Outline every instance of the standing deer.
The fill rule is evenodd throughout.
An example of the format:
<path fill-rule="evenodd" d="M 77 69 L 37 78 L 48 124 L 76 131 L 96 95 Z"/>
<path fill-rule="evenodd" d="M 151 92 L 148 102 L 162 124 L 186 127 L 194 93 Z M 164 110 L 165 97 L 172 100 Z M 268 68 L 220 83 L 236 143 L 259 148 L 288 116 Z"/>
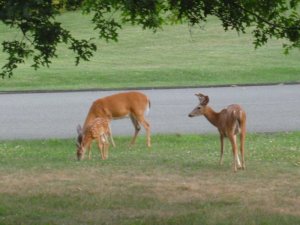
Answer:
<path fill-rule="evenodd" d="M 151 148 L 150 131 L 150 126 L 144 116 L 147 114 L 150 108 L 150 102 L 149 98 L 145 95 L 139 92 L 131 91 L 132 92 L 120 93 L 116 94 L 102 98 L 98 99 L 94 101 L 90 108 L 87 116 L 83 125 L 83 129 L 85 129 L 91 121 L 98 117 L 104 118 L 110 120 L 116 119 L 120 119 L 126 117 L 130 117 L 135 129 L 135 132 L 131 142 L 132 146 L 135 142 L 138 134 L 141 128 L 140 124 L 145 128 L 147 137 L 147 146 Z M 113 146 L 115 146 L 111 133 L 110 134 L 110 138 Z M 78 136 L 78 140 L 82 139 L 80 133 Z"/>
<path fill-rule="evenodd" d="M 93 140 L 97 140 L 98 144 L 98 147 L 101 154 L 102 159 L 104 160 L 108 157 L 108 153 L 109 143 L 107 138 L 110 134 L 110 122 L 108 119 L 100 118 L 96 118 L 83 129 L 82 129 L 80 125 L 78 125 L 77 130 L 78 134 L 77 147 L 77 156 L 78 160 L 80 160 L 84 158 L 86 147 L 88 150 L 89 159 L 91 159 L 91 145 Z"/>
<path fill-rule="evenodd" d="M 237 169 L 237 163 L 239 168 L 245 169 L 244 152 L 244 147 L 246 131 L 246 114 L 240 105 L 235 104 L 231 105 L 217 113 L 212 108 L 208 106 L 209 101 L 209 97 L 200 93 L 195 95 L 199 98 L 200 103 L 189 115 L 189 117 L 193 117 L 197 116 L 204 115 L 209 122 L 216 127 L 217 127 L 220 134 L 221 149 L 220 164 L 224 163 L 223 162 L 224 137 L 228 137 L 231 142 L 234 160 L 233 163 L 233 168 L 236 173 Z M 240 134 L 240 148 L 242 160 L 242 165 L 240 165 L 240 161 L 238 155 L 236 136 L 238 134 Z"/>

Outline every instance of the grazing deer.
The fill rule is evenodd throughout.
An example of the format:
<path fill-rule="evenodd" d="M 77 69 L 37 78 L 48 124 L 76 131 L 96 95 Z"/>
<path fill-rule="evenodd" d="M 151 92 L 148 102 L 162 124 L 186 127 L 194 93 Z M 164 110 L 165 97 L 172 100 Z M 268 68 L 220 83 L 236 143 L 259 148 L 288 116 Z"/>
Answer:
<path fill-rule="evenodd" d="M 150 101 L 148 97 L 142 93 L 138 92 L 130 91 L 132 92 L 120 93 L 116 94 L 102 98 L 98 99 L 94 101 L 90 108 L 87 116 L 83 125 L 83 129 L 85 129 L 91 121 L 98 117 L 104 118 L 110 120 L 116 119 L 120 119 L 126 117 L 130 117 L 135 129 L 135 133 L 130 144 L 134 144 L 137 136 L 141 128 L 140 124 L 145 128 L 147 137 L 147 146 L 149 147 L 151 146 L 150 133 L 150 126 L 144 117 L 148 112 L 150 108 Z M 113 146 L 115 146 L 111 133 L 110 134 L 110 138 Z M 78 136 L 78 140 L 80 140 L 80 133 Z"/>
<path fill-rule="evenodd" d="M 89 159 L 91 159 L 91 145 L 93 140 L 97 140 L 98 144 L 98 147 L 101 154 L 102 159 L 104 160 L 107 158 L 108 154 L 109 143 L 107 138 L 110 134 L 110 122 L 108 119 L 100 118 L 96 118 L 83 129 L 82 129 L 80 125 L 77 126 L 78 137 L 77 144 L 77 156 L 78 160 L 80 160 L 84 158 L 85 150 L 87 147 L 88 151 Z"/>
<path fill-rule="evenodd" d="M 237 171 L 237 165 L 243 169 L 245 169 L 244 152 L 244 147 L 246 131 L 246 115 L 245 111 L 240 107 L 242 106 L 236 104 L 230 105 L 226 108 L 217 113 L 212 108 L 208 106 L 209 101 L 209 97 L 200 93 L 195 95 L 199 98 L 200 103 L 189 115 L 189 117 L 193 117 L 197 116 L 204 115 L 209 122 L 216 127 L 217 127 L 220 134 L 221 149 L 220 164 L 224 163 L 223 162 L 224 137 L 228 137 L 231 143 L 234 159 L 233 167 L 235 172 Z M 241 166 L 238 155 L 236 135 L 240 133 L 240 148 L 242 160 L 242 164 Z"/>

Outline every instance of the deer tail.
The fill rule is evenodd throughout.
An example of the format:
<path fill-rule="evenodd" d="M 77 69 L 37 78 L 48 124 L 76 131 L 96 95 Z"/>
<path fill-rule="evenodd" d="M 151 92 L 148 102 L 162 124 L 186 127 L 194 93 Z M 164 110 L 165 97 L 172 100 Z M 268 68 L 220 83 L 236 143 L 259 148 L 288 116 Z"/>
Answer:
<path fill-rule="evenodd" d="M 246 120 L 245 116 L 246 116 L 244 111 L 241 109 L 239 110 L 234 110 L 233 113 L 233 117 L 237 124 L 239 129 L 244 129 L 245 127 L 245 118 Z"/>
<path fill-rule="evenodd" d="M 148 115 L 150 111 L 151 105 L 150 99 L 148 97 L 148 105 L 145 107 L 147 107 L 144 114 L 146 115 L 144 116 L 148 116 Z"/>

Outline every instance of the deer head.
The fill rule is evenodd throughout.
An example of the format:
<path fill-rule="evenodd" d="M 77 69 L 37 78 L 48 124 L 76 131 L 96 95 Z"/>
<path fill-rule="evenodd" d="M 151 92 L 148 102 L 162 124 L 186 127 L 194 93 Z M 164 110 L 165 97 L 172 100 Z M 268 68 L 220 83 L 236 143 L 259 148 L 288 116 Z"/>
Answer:
<path fill-rule="evenodd" d="M 199 116 L 204 114 L 204 109 L 209 102 L 209 97 L 200 93 L 196 94 L 194 94 L 198 97 L 199 101 L 199 104 L 191 111 L 193 112 L 190 112 L 188 116 L 191 117 Z"/>

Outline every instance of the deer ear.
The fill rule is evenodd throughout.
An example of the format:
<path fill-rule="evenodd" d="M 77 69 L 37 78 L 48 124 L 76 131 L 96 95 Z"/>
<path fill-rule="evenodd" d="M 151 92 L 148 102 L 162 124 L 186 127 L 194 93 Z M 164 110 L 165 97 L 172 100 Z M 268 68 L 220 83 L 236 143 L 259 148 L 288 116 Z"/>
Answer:
<path fill-rule="evenodd" d="M 199 96 L 200 103 L 203 107 L 204 106 L 208 104 L 209 102 L 209 97 L 204 95 L 203 94 L 200 98 Z"/>
<path fill-rule="evenodd" d="M 198 98 L 200 102 L 200 105 L 205 106 L 209 103 L 209 97 L 200 93 L 196 93 L 198 94 L 195 94 Z"/>
<path fill-rule="evenodd" d="M 80 125 L 77 125 L 77 132 L 78 134 L 82 134 L 82 129 Z"/>
<path fill-rule="evenodd" d="M 205 97 L 205 95 L 201 93 L 196 93 L 195 96 L 197 96 L 200 100 L 200 98 Z"/>

